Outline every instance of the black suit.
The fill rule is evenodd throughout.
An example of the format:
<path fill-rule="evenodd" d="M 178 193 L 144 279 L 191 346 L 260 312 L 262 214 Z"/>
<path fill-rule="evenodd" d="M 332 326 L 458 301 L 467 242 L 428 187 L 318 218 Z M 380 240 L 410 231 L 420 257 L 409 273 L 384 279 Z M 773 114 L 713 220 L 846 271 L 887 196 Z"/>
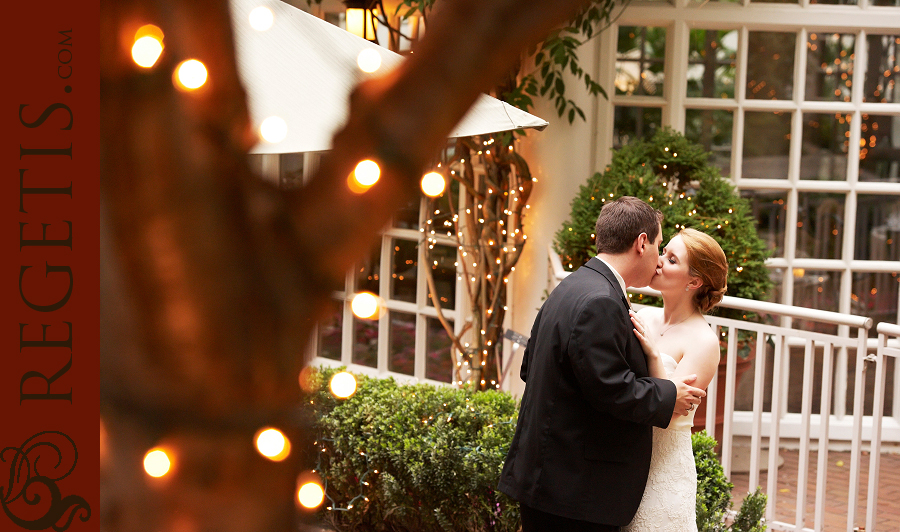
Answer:
<path fill-rule="evenodd" d="M 520 377 L 527 382 L 516 428 L 498 488 L 521 503 L 540 511 L 572 519 L 616 526 L 628 524 L 638 508 L 648 475 L 652 442 L 652 426 L 668 427 L 676 402 L 676 387 L 671 381 L 649 377 L 646 361 L 628 314 L 628 304 L 612 270 L 595 257 L 556 287 L 538 312 L 524 355 Z"/>

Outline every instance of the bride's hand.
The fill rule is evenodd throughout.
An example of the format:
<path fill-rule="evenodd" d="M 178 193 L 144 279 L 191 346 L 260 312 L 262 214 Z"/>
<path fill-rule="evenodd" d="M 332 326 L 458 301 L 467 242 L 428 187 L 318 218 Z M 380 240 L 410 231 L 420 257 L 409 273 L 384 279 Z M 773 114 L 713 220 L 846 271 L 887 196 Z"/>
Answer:
<path fill-rule="evenodd" d="M 632 311 L 629 312 L 634 328 L 633 330 L 635 335 L 639 340 L 646 356 L 649 359 L 655 359 L 659 357 L 659 353 L 655 345 L 655 341 L 652 334 L 648 334 L 646 326 L 642 318 Z"/>

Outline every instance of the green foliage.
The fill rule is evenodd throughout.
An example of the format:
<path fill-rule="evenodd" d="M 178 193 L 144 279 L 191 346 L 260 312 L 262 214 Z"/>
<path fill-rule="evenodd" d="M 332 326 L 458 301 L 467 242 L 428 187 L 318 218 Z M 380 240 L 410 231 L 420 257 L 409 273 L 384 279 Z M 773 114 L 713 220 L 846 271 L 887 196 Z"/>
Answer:
<path fill-rule="evenodd" d="M 611 24 L 612 11 L 616 4 L 615 0 L 598 0 L 589 4 L 564 27 L 554 30 L 534 51 L 534 71 L 522 75 L 517 86 L 502 96 L 509 103 L 525 110 L 530 110 L 533 106 L 532 97 L 539 95 L 553 102 L 559 116 L 567 118 L 571 124 L 577 116 L 584 120 L 585 116 L 583 110 L 571 99 L 566 97 L 566 87 L 563 76 L 567 69 L 577 79 L 582 81 L 589 95 L 593 97 L 602 96 L 607 97 L 606 91 L 582 68 L 577 54 L 578 48 Z"/>
<path fill-rule="evenodd" d="M 507 451 L 514 434 L 518 406 L 510 394 L 494 391 L 475 392 L 471 390 L 425 385 L 399 385 L 392 379 L 382 380 L 357 376 L 358 389 L 350 399 L 338 400 L 331 396 L 326 386 L 336 369 L 319 368 L 320 390 L 311 397 L 316 414 L 319 455 L 318 471 L 325 480 L 327 497 L 325 505 L 348 510 L 323 510 L 337 530 L 439 531 L 470 530 L 516 531 L 519 523 L 518 505 L 496 489 Z"/>
<path fill-rule="evenodd" d="M 715 452 L 716 440 L 704 431 L 692 434 L 692 445 L 698 477 L 696 508 L 698 532 L 716 532 L 725 530 L 724 520 L 726 512 L 731 506 L 731 491 L 734 485 L 724 476 L 724 470 Z"/>
<path fill-rule="evenodd" d="M 735 532 L 763 532 L 768 528 L 765 524 L 764 516 L 767 502 L 767 497 L 758 486 L 754 492 L 747 495 L 744 500 L 731 528 Z"/>
<path fill-rule="evenodd" d="M 759 237 L 750 213 L 750 203 L 738 194 L 728 180 L 722 177 L 716 167 L 708 163 L 708 153 L 702 147 L 669 128 L 662 128 L 649 140 L 636 141 L 616 151 L 610 164 L 603 173 L 596 173 L 582 186 L 571 204 L 570 217 L 555 235 L 554 246 L 567 270 L 575 270 L 595 255 L 594 232 L 596 221 L 604 202 L 626 195 L 643 199 L 664 213 L 663 237 L 664 243 L 683 227 L 690 227 L 708 233 L 722 246 L 729 264 L 727 295 L 750 299 L 764 299 L 772 284 L 765 263 L 768 253 L 765 244 Z M 732 309 L 720 309 L 719 315 L 745 320 L 748 316 Z"/>
<path fill-rule="evenodd" d="M 704 430 L 692 434 L 692 444 L 698 480 L 696 507 L 696 515 L 698 532 L 764 532 L 767 528 L 763 518 L 766 506 L 767 498 L 758 488 L 744 499 L 739 512 L 731 525 L 726 525 L 726 513 L 731 508 L 733 484 L 727 479 L 715 450 L 717 441 Z"/>

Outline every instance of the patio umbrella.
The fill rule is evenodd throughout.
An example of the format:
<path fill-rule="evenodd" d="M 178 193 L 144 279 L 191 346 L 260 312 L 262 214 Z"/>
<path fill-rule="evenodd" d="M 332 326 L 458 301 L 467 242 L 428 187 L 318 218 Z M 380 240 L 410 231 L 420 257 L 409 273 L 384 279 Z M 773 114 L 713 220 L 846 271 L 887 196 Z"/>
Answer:
<path fill-rule="evenodd" d="M 357 64 L 358 55 L 365 49 L 376 49 L 381 58 L 379 74 L 398 65 L 405 58 L 279 0 L 231 0 L 232 24 L 234 33 L 238 70 L 247 91 L 251 119 L 256 129 L 269 117 L 279 117 L 287 127 L 286 137 L 277 142 L 261 141 L 252 149 L 251 153 L 288 153 L 330 150 L 332 136 L 345 122 L 348 109 L 348 98 L 354 86 L 370 74 L 363 72 Z M 546 121 L 486 95 L 482 95 L 449 136 L 462 137 L 525 128 L 541 129 L 547 125 Z M 251 24 L 251 12 L 258 7 L 266 7 L 271 14 L 259 12 L 262 23 L 272 22 L 266 29 L 255 29 Z"/>

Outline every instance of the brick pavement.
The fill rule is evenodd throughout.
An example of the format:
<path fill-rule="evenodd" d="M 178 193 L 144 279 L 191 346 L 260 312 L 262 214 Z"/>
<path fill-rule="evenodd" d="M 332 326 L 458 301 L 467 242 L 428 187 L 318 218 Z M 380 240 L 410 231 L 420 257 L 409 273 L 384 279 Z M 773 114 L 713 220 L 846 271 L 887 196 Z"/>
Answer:
<path fill-rule="evenodd" d="M 850 452 L 829 451 L 828 456 L 828 468 L 826 480 L 825 531 L 846 530 L 850 471 Z M 882 453 L 880 464 L 876 521 L 876 530 L 897 532 L 900 528 L 900 454 Z M 789 523 L 796 522 L 799 451 L 782 449 L 779 453 L 785 463 L 778 470 L 778 492 L 776 496 L 776 520 Z M 809 458 L 805 526 L 812 529 L 815 518 L 814 509 L 816 493 L 817 451 L 810 451 Z M 870 455 L 864 451 L 861 465 L 859 502 L 857 509 L 855 527 L 865 527 L 868 474 Z M 731 479 L 734 484 L 734 509 L 738 509 L 748 490 L 749 473 L 734 473 Z M 760 485 L 766 490 L 767 472 L 760 472 Z"/>

